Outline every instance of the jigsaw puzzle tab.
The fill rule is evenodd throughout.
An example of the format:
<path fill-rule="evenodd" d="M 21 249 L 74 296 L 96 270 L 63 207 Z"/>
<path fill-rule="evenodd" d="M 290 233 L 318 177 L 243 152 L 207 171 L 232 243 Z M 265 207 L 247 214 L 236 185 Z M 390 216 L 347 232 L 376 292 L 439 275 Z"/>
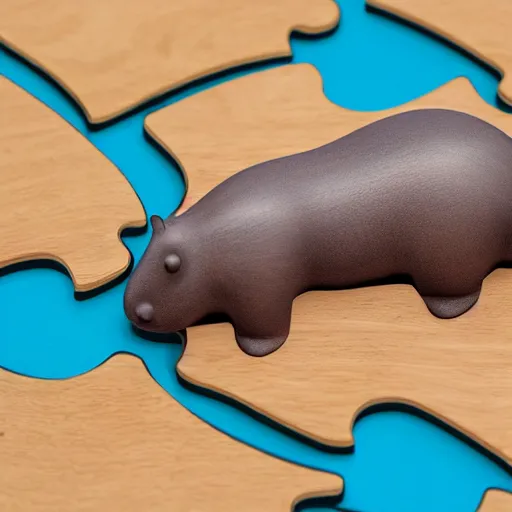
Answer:
<path fill-rule="evenodd" d="M 298 466 L 270 456 L 236 441 L 204 423 L 179 404 L 152 380 L 141 361 L 132 356 L 118 355 L 91 372 L 72 379 L 57 381 L 32 379 L 0 370 L 0 446 L 2 470 L 0 474 L 0 509 L 5 510 L 29 510 L 33 512 L 56 510 L 78 510 L 82 511 L 117 510 L 138 512 L 142 510 L 186 512 L 193 511 L 223 512 L 240 510 L 290 512 L 298 501 L 314 497 L 340 497 L 342 482 L 339 476 Z"/>
<path fill-rule="evenodd" d="M 492 489 L 492 490 L 487 491 L 481 504 L 477 512 L 510 512 L 512 509 L 512 494 L 504 491 Z"/>
<path fill-rule="evenodd" d="M 24 261 L 48 259 L 61 263 L 68 269 L 77 291 L 89 291 L 111 281 L 125 272 L 131 261 L 130 253 L 120 240 L 120 231 L 130 227 L 142 227 L 146 225 L 145 212 L 136 194 L 124 176 L 89 141 L 58 115 L 42 103 L 7 79 L 0 77 L 0 185 L 0 240 L 0 268 Z"/>
<path fill-rule="evenodd" d="M 33 0 L 3 0 L 0 4 L 0 41 L 22 55 L 54 78 L 77 100 L 92 123 L 107 121 L 162 93 L 204 76 L 243 64 L 291 55 L 289 35 L 294 30 L 310 34 L 318 34 L 334 28 L 339 20 L 339 9 L 333 0 L 263 0 L 255 3 L 242 0 L 207 1 L 150 0 L 142 4 L 137 0 L 53 0 L 41 3 Z"/>
<path fill-rule="evenodd" d="M 512 3 L 508 0 L 367 0 L 367 4 L 372 7 L 390 13 L 427 29 L 454 43 L 499 71 L 503 78 L 499 86 L 499 93 L 502 100 L 512 105 L 512 39 L 510 35 L 510 20 L 512 16 Z"/>
<path fill-rule="evenodd" d="M 485 280 L 479 303 L 465 315 L 451 320 L 437 319 L 429 313 L 419 296 L 411 286 L 396 284 L 329 292 L 323 291 L 309 292 L 297 298 L 293 305 L 291 332 L 284 346 L 269 356 L 259 358 L 247 356 L 237 347 L 231 324 L 202 325 L 188 329 L 186 348 L 178 367 L 179 374 L 190 383 L 228 396 L 306 436 L 325 444 L 344 447 L 353 445 L 352 426 L 360 412 L 375 404 L 400 403 L 413 406 L 439 418 L 512 464 L 512 373 L 512 320 L 509 313 L 512 307 L 512 273 L 506 269 L 498 269 Z"/>
<path fill-rule="evenodd" d="M 145 125 L 150 135 L 175 158 L 183 171 L 187 182 L 187 193 L 179 213 L 184 211 L 217 185 L 240 170 L 262 162 L 316 148 L 380 119 L 397 113 L 423 108 L 437 108 L 457 110 L 479 117 L 512 135 L 512 116 L 496 109 L 484 102 L 467 79 L 459 78 L 409 103 L 390 109 L 374 112 L 363 112 L 348 110 L 333 104 L 323 94 L 321 77 L 315 68 L 307 63 L 275 68 L 234 80 L 182 100 L 148 116 Z"/>

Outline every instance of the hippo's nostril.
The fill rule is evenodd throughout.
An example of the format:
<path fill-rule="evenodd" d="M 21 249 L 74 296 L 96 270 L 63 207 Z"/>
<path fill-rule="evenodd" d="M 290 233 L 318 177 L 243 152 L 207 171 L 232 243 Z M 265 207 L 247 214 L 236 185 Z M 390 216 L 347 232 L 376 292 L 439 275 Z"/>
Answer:
<path fill-rule="evenodd" d="M 135 307 L 135 313 L 138 319 L 143 322 L 149 322 L 152 320 L 153 316 L 154 310 L 151 304 L 147 303 L 142 303 Z"/>

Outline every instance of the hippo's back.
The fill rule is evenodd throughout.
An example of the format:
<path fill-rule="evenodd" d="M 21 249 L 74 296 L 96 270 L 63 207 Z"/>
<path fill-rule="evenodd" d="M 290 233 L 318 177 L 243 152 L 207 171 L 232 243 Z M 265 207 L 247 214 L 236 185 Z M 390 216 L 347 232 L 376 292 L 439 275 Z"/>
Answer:
<path fill-rule="evenodd" d="M 424 203 L 436 198 L 445 201 L 447 195 L 469 193 L 468 199 L 477 199 L 483 195 L 504 192 L 503 186 L 512 200 L 512 144 L 508 135 L 484 121 L 461 112 L 438 109 L 427 109 L 407 112 L 388 117 L 361 128 L 331 143 L 309 151 L 258 164 L 234 175 L 216 187 L 200 201 L 201 207 L 211 211 L 220 208 L 250 208 L 252 204 L 269 205 L 273 202 L 283 208 L 296 206 L 298 210 L 328 210 L 364 194 L 364 201 L 413 202 Z"/>
<path fill-rule="evenodd" d="M 208 238 L 217 258 L 229 259 L 229 268 L 265 268 L 268 273 L 289 272 L 303 277 L 305 286 L 347 286 L 396 274 L 409 274 L 426 290 L 451 293 L 468 290 L 474 276 L 481 277 L 498 262 L 512 257 L 512 248 L 508 247 L 512 232 L 512 142 L 506 134 L 478 118 L 455 111 L 433 109 L 406 112 L 377 121 L 331 143 L 313 150 L 256 165 L 233 176 L 219 185 L 181 216 L 186 233 L 199 227 L 203 231 L 201 240 Z M 445 290 L 439 283 L 451 283 Z"/>

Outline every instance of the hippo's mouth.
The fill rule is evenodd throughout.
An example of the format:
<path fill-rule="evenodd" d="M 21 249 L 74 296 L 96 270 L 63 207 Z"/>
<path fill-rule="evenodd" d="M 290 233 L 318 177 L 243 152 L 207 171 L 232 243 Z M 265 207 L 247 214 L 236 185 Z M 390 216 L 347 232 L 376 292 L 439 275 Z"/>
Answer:
<path fill-rule="evenodd" d="M 162 334 L 170 334 L 175 333 L 186 328 L 181 324 L 176 326 L 176 322 L 169 322 L 169 318 L 164 314 L 159 313 L 150 301 L 142 299 L 138 299 L 125 295 L 124 308 L 126 317 L 136 329 L 137 331 L 144 332 Z"/>
<path fill-rule="evenodd" d="M 136 318 L 132 318 L 134 319 L 130 319 L 131 323 L 135 327 L 137 331 L 150 333 L 161 334 L 169 334 L 177 332 L 178 330 L 171 327 L 166 326 L 159 322 L 155 320 L 149 322 L 145 321 L 141 321 Z"/>
<path fill-rule="evenodd" d="M 130 320 L 134 326 L 139 330 L 154 333 L 170 333 L 175 332 L 175 330 L 166 326 L 155 320 L 150 321 L 152 322 L 141 321 L 137 319 Z"/>

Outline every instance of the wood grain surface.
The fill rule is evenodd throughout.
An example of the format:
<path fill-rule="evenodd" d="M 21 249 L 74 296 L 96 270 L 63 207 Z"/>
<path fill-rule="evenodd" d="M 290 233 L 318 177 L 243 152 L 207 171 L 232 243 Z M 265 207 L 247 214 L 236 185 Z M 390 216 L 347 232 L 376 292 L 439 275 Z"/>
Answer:
<path fill-rule="evenodd" d="M 246 63 L 291 55 L 289 36 L 293 30 L 313 34 L 324 32 L 336 26 L 339 19 L 339 10 L 333 0 L 263 0 L 256 2 L 241 0 L 225 0 L 218 2 L 203 0 L 149 0 L 143 3 L 137 0 L 45 0 L 1 0 L 0 5 L 0 41 L 22 55 L 57 80 L 80 104 L 89 120 L 94 123 L 106 121 L 165 91 L 176 88 L 200 77 Z"/>
<path fill-rule="evenodd" d="M 499 87 L 500 97 L 506 102 L 512 104 L 512 46 L 512 39 L 510 35 L 510 21 L 512 17 L 512 2 L 506 0 L 367 0 L 367 5 L 393 14 L 430 30 L 451 41 L 476 57 L 486 62 L 502 74 L 503 79 Z"/>
<path fill-rule="evenodd" d="M 477 512 L 508 512 L 512 511 L 512 494 L 510 493 L 498 490 L 492 489 L 487 492 Z"/>
<path fill-rule="evenodd" d="M 136 194 L 126 179 L 112 163 L 108 160 L 84 137 L 58 115 L 32 96 L 5 78 L 0 77 L 0 268 L 22 261 L 41 259 L 55 260 L 67 267 L 77 291 L 88 291 L 111 281 L 126 270 L 131 260 L 130 253 L 120 240 L 120 232 L 126 227 L 140 227 L 146 224 L 145 212 Z"/>
<path fill-rule="evenodd" d="M 431 315 L 413 287 L 406 285 L 389 285 L 341 291 L 309 292 L 297 298 L 293 305 L 291 332 L 285 344 L 274 353 L 262 358 L 248 356 L 238 348 L 231 324 L 204 325 L 188 329 L 186 349 L 178 365 L 179 374 L 189 382 L 228 396 L 306 436 L 325 444 L 343 447 L 353 445 L 352 429 L 355 418 L 369 406 L 384 403 L 410 404 L 439 418 L 512 464 L 512 270 L 498 269 L 485 280 L 481 297 L 476 306 L 463 316 L 450 320 L 442 320 Z"/>
<path fill-rule="evenodd" d="M 308 497 L 337 495 L 341 493 L 342 482 L 338 476 L 298 466 L 272 457 L 238 442 L 204 423 L 181 406 L 152 380 L 139 359 L 120 354 L 92 372 L 73 379 L 58 381 L 32 379 L 0 370 L 0 510 L 5 511 L 53 512 L 58 511 L 149 511 L 198 512 L 255 511 L 290 511 L 296 502 Z"/>
<path fill-rule="evenodd" d="M 367 124 L 392 114 L 420 108 L 448 108 L 465 112 L 480 117 L 512 135 L 512 116 L 490 106 L 481 99 L 468 80 L 459 78 L 422 97 L 398 107 L 377 112 L 361 112 L 344 109 L 330 102 L 323 94 L 321 77 L 315 68 L 308 64 L 297 64 L 275 68 L 228 82 L 180 101 L 148 116 L 145 123 L 146 129 L 176 160 L 183 170 L 187 181 L 187 193 L 179 214 L 203 196 L 216 185 L 238 171 L 261 162 L 315 148 L 347 134 Z"/>
<path fill-rule="evenodd" d="M 509 461 L 512 454 L 512 271 L 502 270 L 494 273 L 486 280 L 478 306 L 462 317 L 454 320 L 439 320 L 431 315 L 414 289 L 405 285 L 385 286 L 338 292 L 312 292 L 299 297 L 294 304 L 291 335 L 282 348 L 265 358 L 252 358 L 243 354 L 238 347 L 229 324 L 189 328 L 186 350 L 177 370 L 187 381 L 229 396 L 305 435 L 327 444 L 345 446 L 352 444 L 352 423 L 359 412 L 375 403 L 395 401 L 413 404 L 440 417 Z M 265 160 L 309 149 L 330 141 L 391 113 L 425 107 L 450 108 L 477 115 L 512 135 L 512 117 L 486 104 L 465 79 L 458 79 L 407 105 L 381 112 L 354 112 L 333 105 L 323 96 L 319 74 L 309 65 L 292 65 L 241 78 L 184 100 L 148 117 L 147 128 L 176 158 L 186 173 L 191 204 L 220 182 L 237 171 Z M 194 140 L 185 134 L 196 133 Z"/>

